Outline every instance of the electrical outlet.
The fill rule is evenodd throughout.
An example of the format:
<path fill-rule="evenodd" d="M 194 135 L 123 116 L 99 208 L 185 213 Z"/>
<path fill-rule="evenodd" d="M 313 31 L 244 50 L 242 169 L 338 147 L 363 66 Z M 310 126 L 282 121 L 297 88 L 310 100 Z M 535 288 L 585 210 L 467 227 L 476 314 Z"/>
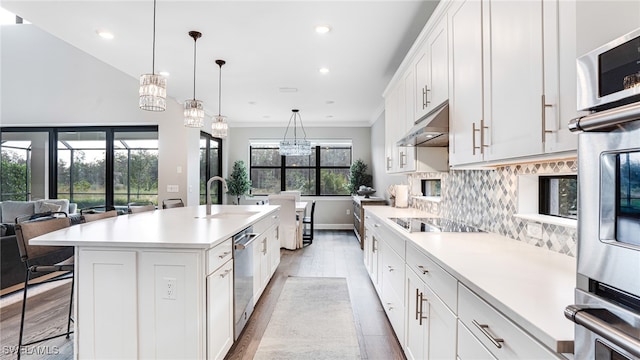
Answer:
<path fill-rule="evenodd" d="M 542 224 L 533 222 L 528 222 L 526 228 L 526 232 L 528 237 L 536 239 L 542 239 Z"/>
<path fill-rule="evenodd" d="M 347 209 L 346 211 L 346 215 L 350 215 L 350 209 Z"/>
<path fill-rule="evenodd" d="M 164 278 L 164 286 L 163 299 L 174 300 L 176 299 L 176 279 L 174 278 Z"/>
<path fill-rule="evenodd" d="M 167 192 L 170 193 L 175 193 L 179 192 L 179 185 L 167 185 Z"/>

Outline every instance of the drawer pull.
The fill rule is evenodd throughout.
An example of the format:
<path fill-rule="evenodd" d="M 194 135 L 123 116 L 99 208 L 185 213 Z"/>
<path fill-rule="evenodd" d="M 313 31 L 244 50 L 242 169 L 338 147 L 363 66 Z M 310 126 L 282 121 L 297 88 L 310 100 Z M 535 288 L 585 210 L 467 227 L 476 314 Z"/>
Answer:
<path fill-rule="evenodd" d="M 232 270 L 233 269 L 226 269 L 221 275 L 220 273 L 220 277 L 223 278 L 227 276 Z"/>
<path fill-rule="evenodd" d="M 421 316 L 419 308 L 420 301 L 421 295 L 418 288 L 416 288 L 416 320 L 419 320 Z"/>
<path fill-rule="evenodd" d="M 389 265 L 388 265 L 388 271 L 391 272 L 395 269 L 391 266 Z"/>
<path fill-rule="evenodd" d="M 418 265 L 417 268 L 421 271 L 423 275 L 427 274 L 429 272 L 424 266 L 420 265 Z"/>
<path fill-rule="evenodd" d="M 374 227 L 380 227 L 380 224 L 376 223 L 375 225 L 374 223 Z"/>
<path fill-rule="evenodd" d="M 393 308 L 392 303 L 387 303 L 387 307 L 388 311 L 390 311 L 394 309 L 394 306 Z"/>
<path fill-rule="evenodd" d="M 492 345 L 496 346 L 498 348 L 502 348 L 502 344 L 500 344 L 504 342 L 504 339 L 495 337 L 491 334 L 488 332 L 489 325 L 483 324 L 479 324 L 475 319 L 471 322 L 494 344 Z"/>
<path fill-rule="evenodd" d="M 232 253 L 229 251 L 227 251 L 218 256 L 221 259 L 225 258 L 228 255 Z"/>
<path fill-rule="evenodd" d="M 419 320 L 419 325 L 422 326 L 422 321 L 428 319 L 428 316 L 424 316 L 424 310 L 423 306 L 424 302 L 427 302 L 428 304 L 428 299 L 424 298 L 424 294 L 422 293 L 420 293 L 419 298 L 419 310 L 420 316 L 418 320 Z"/>

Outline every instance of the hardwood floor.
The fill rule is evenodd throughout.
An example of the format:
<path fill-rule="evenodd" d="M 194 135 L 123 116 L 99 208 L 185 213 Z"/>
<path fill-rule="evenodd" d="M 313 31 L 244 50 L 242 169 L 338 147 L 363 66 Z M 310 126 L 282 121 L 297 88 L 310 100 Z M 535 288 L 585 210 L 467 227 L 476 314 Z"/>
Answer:
<path fill-rule="evenodd" d="M 281 263 L 257 305 L 245 329 L 225 359 L 229 360 L 252 359 L 256 351 L 286 280 L 287 276 L 324 277 L 345 277 L 348 284 L 362 358 L 387 360 L 392 359 L 405 359 L 404 355 L 378 299 L 377 295 L 364 266 L 362 251 L 353 231 L 326 231 L 315 231 L 314 243 L 296 251 L 281 250 Z"/>
<path fill-rule="evenodd" d="M 364 266 L 362 258 L 362 251 L 352 231 L 327 231 L 315 231 L 315 238 L 312 244 L 296 251 L 281 250 L 281 263 L 257 305 L 245 329 L 236 343 L 229 353 L 226 359 L 252 359 L 257 349 L 286 280 L 287 276 L 326 277 L 343 277 L 347 279 L 361 352 L 362 359 L 405 359 L 404 355 L 383 310 Z M 59 330 L 66 326 L 65 310 L 68 303 L 69 283 L 29 297 L 27 313 L 27 329 L 24 334 L 28 339 L 41 334 Z M 17 343 L 20 320 L 21 300 L 12 302 L 3 297 L 0 313 L 0 341 L 2 349 L 0 360 L 15 359 L 15 347 Z M 70 339 L 60 338 L 34 345 L 23 354 L 23 359 L 73 359 L 73 334 Z"/>

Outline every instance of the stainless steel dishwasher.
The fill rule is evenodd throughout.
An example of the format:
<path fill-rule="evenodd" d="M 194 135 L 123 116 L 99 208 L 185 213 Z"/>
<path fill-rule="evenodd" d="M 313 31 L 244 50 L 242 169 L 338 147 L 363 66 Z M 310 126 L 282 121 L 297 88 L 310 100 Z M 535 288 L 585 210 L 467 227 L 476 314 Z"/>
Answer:
<path fill-rule="evenodd" d="M 234 333 L 234 339 L 237 339 L 247 322 L 254 309 L 253 288 L 253 243 L 259 234 L 253 233 L 253 227 L 248 227 L 232 237 L 234 245 L 234 250 L 233 254 L 234 260 L 234 318 L 235 322 Z"/>

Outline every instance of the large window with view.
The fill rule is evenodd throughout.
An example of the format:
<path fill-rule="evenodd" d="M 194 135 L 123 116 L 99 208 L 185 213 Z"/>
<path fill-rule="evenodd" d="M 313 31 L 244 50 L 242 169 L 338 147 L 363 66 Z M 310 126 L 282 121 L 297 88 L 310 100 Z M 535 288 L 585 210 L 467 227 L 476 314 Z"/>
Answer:
<path fill-rule="evenodd" d="M 300 190 L 302 195 L 314 196 L 349 195 L 347 188 L 349 171 L 352 159 L 352 148 L 350 144 L 337 144 L 319 143 L 312 147 L 312 153 L 308 156 L 280 156 L 277 143 L 252 143 L 250 147 L 250 175 L 252 183 L 252 195 L 266 195 L 288 190 Z"/>
<path fill-rule="evenodd" d="M 114 169 L 113 174 L 114 206 L 125 206 L 131 202 L 146 203 L 144 202 L 158 203 L 158 132 L 124 132 L 114 132 Z"/>
<path fill-rule="evenodd" d="M 216 138 L 205 132 L 201 132 L 200 139 L 200 204 L 206 204 L 206 184 L 209 179 L 214 176 L 222 176 L 222 141 L 220 138 Z M 211 196 L 211 202 L 214 204 L 222 204 L 222 197 L 223 193 L 220 187 L 220 182 L 216 181 L 212 183 Z"/>
<path fill-rule="evenodd" d="M 48 164 L 46 160 L 48 151 L 48 132 L 12 132 L 12 133 L 0 133 L 0 201 L 14 200 L 19 201 L 25 201 L 35 198 L 46 198 L 48 194 L 46 188 L 48 178 L 47 173 Z"/>

